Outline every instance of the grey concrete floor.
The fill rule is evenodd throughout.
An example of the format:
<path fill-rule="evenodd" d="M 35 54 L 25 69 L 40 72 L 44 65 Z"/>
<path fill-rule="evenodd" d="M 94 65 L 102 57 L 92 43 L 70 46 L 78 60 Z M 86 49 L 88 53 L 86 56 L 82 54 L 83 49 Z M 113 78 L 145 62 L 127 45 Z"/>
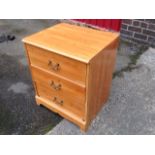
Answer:
<path fill-rule="evenodd" d="M 31 82 L 31 78 L 22 42 L 21 43 L 22 38 L 28 35 L 41 30 L 47 27 L 49 27 L 57 23 L 57 20 L 0 20 L 0 35 L 6 34 L 14 35 L 16 38 L 12 41 L 0 42 L 0 134 L 44 134 L 57 124 L 62 118 L 43 107 L 38 107 L 35 102 L 34 95 L 34 90 Z"/>
<path fill-rule="evenodd" d="M 92 123 L 89 129 L 86 133 L 80 131 L 78 127 L 70 122 L 66 120 L 62 120 L 55 128 L 48 133 L 52 135 L 59 134 L 59 135 L 63 134 L 68 135 L 72 134 L 73 135 L 77 134 L 78 135 L 86 135 L 84 134 L 93 135 L 112 135 L 116 134 L 121 135 L 126 135 L 155 134 L 155 49 L 149 48 L 145 53 L 141 55 L 136 64 L 136 68 L 131 71 L 127 71 L 123 72 L 121 77 L 117 77 L 117 76 L 113 79 L 110 97 L 106 105 L 102 109 Z M 118 53 L 119 58 L 115 69 L 121 69 L 124 63 L 125 67 L 127 65 L 121 60 L 122 56 L 120 58 Z M 121 64 L 120 59 L 122 62 Z"/>

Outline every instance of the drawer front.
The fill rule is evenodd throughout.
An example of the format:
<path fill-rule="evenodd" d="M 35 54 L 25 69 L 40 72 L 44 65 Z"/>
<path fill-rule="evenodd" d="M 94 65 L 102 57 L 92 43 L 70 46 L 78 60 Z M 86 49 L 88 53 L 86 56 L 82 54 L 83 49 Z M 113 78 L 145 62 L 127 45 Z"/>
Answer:
<path fill-rule="evenodd" d="M 35 82 L 38 96 L 53 102 L 59 106 L 68 110 L 72 112 L 81 117 L 85 116 L 84 115 L 85 109 L 85 92 L 86 92 L 84 87 L 81 87 L 72 83 L 69 82 L 63 79 L 60 79 L 55 76 L 42 71 L 37 69 L 34 67 L 31 68 L 33 79 Z"/>
<path fill-rule="evenodd" d="M 83 63 L 66 57 L 59 55 L 43 49 L 35 47 L 36 46 L 27 45 L 26 46 L 28 53 L 31 65 L 39 67 L 47 70 L 51 72 L 55 73 L 59 75 L 67 78 L 74 81 L 75 82 L 82 83 L 80 84 L 85 84 L 86 74 L 86 64 Z"/>

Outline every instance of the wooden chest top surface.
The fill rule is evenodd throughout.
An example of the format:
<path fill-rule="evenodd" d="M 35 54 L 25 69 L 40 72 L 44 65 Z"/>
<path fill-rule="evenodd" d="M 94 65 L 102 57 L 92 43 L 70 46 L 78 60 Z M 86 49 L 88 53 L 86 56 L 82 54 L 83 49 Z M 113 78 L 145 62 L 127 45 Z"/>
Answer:
<path fill-rule="evenodd" d="M 87 63 L 97 54 L 106 47 L 112 42 L 119 38 L 119 33 L 95 30 L 90 28 L 87 28 L 69 24 L 63 23 L 61 23 L 56 25 L 29 36 L 23 39 L 23 42 L 36 46 L 61 55 L 75 59 L 82 62 Z"/>

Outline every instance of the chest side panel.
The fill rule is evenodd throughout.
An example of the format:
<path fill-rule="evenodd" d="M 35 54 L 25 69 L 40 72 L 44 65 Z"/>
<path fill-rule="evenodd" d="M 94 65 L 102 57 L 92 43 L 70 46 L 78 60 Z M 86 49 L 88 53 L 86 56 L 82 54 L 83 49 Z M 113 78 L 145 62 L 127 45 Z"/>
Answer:
<path fill-rule="evenodd" d="M 118 39 L 102 51 L 97 55 L 92 60 L 88 66 L 87 71 L 87 113 L 87 119 L 89 123 L 96 115 L 102 107 L 106 102 L 108 98 L 110 90 L 112 78 L 113 70 L 115 65 L 116 53 L 118 43 Z"/>

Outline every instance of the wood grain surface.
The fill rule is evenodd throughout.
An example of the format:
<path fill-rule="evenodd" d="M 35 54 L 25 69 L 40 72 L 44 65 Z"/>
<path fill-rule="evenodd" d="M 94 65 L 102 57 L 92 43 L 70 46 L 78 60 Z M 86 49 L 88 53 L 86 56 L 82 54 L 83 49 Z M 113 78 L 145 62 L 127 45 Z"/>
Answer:
<path fill-rule="evenodd" d="M 23 39 L 24 42 L 35 46 L 40 47 L 58 54 L 72 58 L 77 60 L 80 61 L 88 63 L 94 56 L 104 48 L 109 45 L 110 42 L 115 40 L 119 35 L 119 33 L 114 33 L 106 31 L 101 31 L 92 29 L 64 23 L 60 23 L 50 28 L 48 28 L 35 34 L 34 34 Z"/>

